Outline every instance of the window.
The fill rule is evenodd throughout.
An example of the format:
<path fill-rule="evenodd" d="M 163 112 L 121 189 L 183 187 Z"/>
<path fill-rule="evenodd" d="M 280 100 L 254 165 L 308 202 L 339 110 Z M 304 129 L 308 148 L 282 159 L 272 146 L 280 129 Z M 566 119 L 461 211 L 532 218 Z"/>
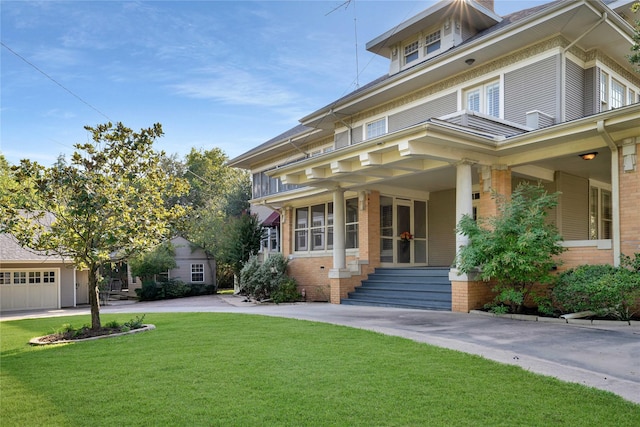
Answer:
<path fill-rule="evenodd" d="M 441 46 L 441 39 L 440 30 L 437 31 L 426 36 L 425 47 L 425 55 L 430 54 L 439 50 Z"/>
<path fill-rule="evenodd" d="M 13 283 L 16 284 L 25 284 L 26 282 L 26 272 L 14 272 L 14 278 Z"/>
<path fill-rule="evenodd" d="M 268 177 L 265 172 L 253 174 L 252 182 L 253 184 L 252 193 L 254 198 L 262 197 L 298 188 L 298 185 L 290 184 L 285 185 L 281 183 L 280 179 Z"/>
<path fill-rule="evenodd" d="M 204 264 L 191 264 L 191 282 L 204 282 Z"/>
<path fill-rule="evenodd" d="M 619 108 L 625 105 L 625 95 L 626 89 L 624 85 L 612 78 L 611 83 L 611 108 Z"/>
<path fill-rule="evenodd" d="M 628 104 L 632 104 L 636 103 L 636 96 L 635 92 L 631 89 L 629 89 L 628 94 Z"/>
<path fill-rule="evenodd" d="M 419 45 L 418 41 L 415 41 L 404 47 L 404 52 L 405 64 L 407 64 L 417 59 L 418 59 L 418 49 Z"/>
<path fill-rule="evenodd" d="M 11 273 L 9 272 L 0 272 L 0 284 L 11 284 Z"/>
<path fill-rule="evenodd" d="M 370 139 L 386 134 L 386 118 L 383 118 L 366 124 L 366 139 Z"/>
<path fill-rule="evenodd" d="M 53 271 L 46 271 L 44 272 L 43 273 L 43 282 L 46 283 L 55 283 L 55 272 Z"/>
<path fill-rule="evenodd" d="M 590 240 L 605 239 L 612 239 L 612 196 L 610 190 L 600 187 L 592 186 L 590 187 L 589 238 Z"/>
<path fill-rule="evenodd" d="M 601 103 L 603 106 L 603 110 L 607 108 L 605 107 L 608 102 L 609 92 L 609 77 L 607 73 L 603 71 L 601 71 L 600 78 L 600 91 Z"/>
<path fill-rule="evenodd" d="M 296 209 L 295 216 L 295 226 L 294 239 L 295 251 L 324 251 L 333 249 L 334 227 L 334 208 L 333 203 L 325 203 Z M 349 249 L 358 247 L 358 200 L 354 198 L 346 200 L 345 205 L 345 247 Z"/>
<path fill-rule="evenodd" d="M 489 83 L 469 89 L 465 92 L 466 106 L 466 110 L 482 113 L 496 117 L 500 117 L 500 81 L 494 81 Z"/>
<path fill-rule="evenodd" d="M 28 282 L 30 284 L 34 284 L 41 283 L 41 272 L 37 271 L 38 272 L 29 272 L 28 275 L 29 279 Z"/>
<path fill-rule="evenodd" d="M 280 252 L 279 243 L 279 229 L 276 227 L 268 227 L 264 229 L 261 247 L 263 252 Z"/>
<path fill-rule="evenodd" d="M 354 198 L 346 200 L 346 208 L 345 212 L 346 218 L 346 246 L 345 244 L 346 249 L 354 249 L 359 247 L 358 236 L 358 200 Z"/>

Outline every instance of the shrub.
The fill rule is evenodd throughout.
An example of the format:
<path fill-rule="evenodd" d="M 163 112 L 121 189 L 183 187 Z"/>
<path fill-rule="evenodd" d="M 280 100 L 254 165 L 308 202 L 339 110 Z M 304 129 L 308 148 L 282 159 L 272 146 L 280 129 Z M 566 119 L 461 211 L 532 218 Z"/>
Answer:
<path fill-rule="evenodd" d="M 141 288 L 136 289 L 136 293 L 141 301 L 148 301 L 177 298 L 210 294 L 214 294 L 216 290 L 215 285 L 195 284 L 188 284 L 176 279 L 172 279 L 165 282 L 144 281 Z"/>
<path fill-rule="evenodd" d="M 497 295 L 492 305 L 492 311 L 501 312 L 521 312 L 528 296 L 535 297 L 532 293 L 535 283 L 548 284 L 552 279 L 551 272 L 556 263 L 553 256 L 562 253 L 563 249 L 559 244 L 562 239 L 556 228 L 545 220 L 550 209 L 557 205 L 558 194 L 547 194 L 543 187 L 526 184 L 520 184 L 513 193 L 510 200 L 503 196 L 494 194 L 499 207 L 499 214 L 494 217 L 476 220 L 466 214 L 457 225 L 457 231 L 469 238 L 469 244 L 461 249 L 456 260 L 457 267 L 463 274 L 478 271 L 480 278 L 487 281 L 494 280 L 498 283 L 494 289 Z"/>
<path fill-rule="evenodd" d="M 288 261 L 282 254 L 277 254 L 269 257 L 264 263 L 260 264 L 256 256 L 253 256 L 246 262 L 241 270 L 240 279 L 240 284 L 241 292 L 257 300 L 263 300 L 272 299 L 276 302 L 293 301 L 301 298 L 297 292 L 295 282 L 286 275 Z"/>
<path fill-rule="evenodd" d="M 634 260 L 628 257 L 623 257 L 623 261 L 620 267 L 614 267 L 610 265 L 585 265 L 566 271 L 559 276 L 551 291 L 551 297 L 554 307 L 565 313 L 569 312 L 592 311 L 598 316 L 605 317 L 609 316 L 628 321 L 638 310 L 638 301 L 640 297 L 640 272 L 631 269 L 640 262 L 640 254 L 636 254 Z"/>
<path fill-rule="evenodd" d="M 298 292 L 297 287 L 297 282 L 292 278 L 287 278 L 282 282 L 272 295 L 273 301 L 277 304 L 284 302 L 292 302 L 299 301 L 303 296 Z"/>

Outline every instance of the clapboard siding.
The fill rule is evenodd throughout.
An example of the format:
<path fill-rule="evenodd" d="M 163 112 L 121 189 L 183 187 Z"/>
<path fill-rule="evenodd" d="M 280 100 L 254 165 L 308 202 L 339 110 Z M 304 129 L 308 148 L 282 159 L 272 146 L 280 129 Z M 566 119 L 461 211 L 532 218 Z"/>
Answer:
<path fill-rule="evenodd" d="M 457 110 L 457 98 L 456 93 L 451 93 L 442 97 L 438 98 L 389 116 L 388 121 L 388 131 L 393 132 L 422 122 L 433 117 L 438 117 L 453 113 Z"/>
<path fill-rule="evenodd" d="M 428 205 L 428 245 L 429 249 L 428 254 L 428 264 L 431 266 L 448 266 L 452 265 L 455 258 L 455 228 L 456 226 L 455 217 L 456 194 L 455 190 L 447 190 L 430 193 Z"/>
<path fill-rule="evenodd" d="M 526 126 L 526 112 L 534 110 L 538 110 L 553 117 L 557 116 L 558 95 L 556 83 L 557 79 L 558 61 L 557 56 L 552 56 L 525 67 L 505 74 L 504 79 L 504 119 Z"/>
<path fill-rule="evenodd" d="M 560 172 L 556 178 L 558 189 L 561 194 L 558 207 L 560 215 L 559 230 L 565 240 L 587 240 L 589 227 L 588 221 L 589 203 L 589 182 L 587 179 Z"/>
<path fill-rule="evenodd" d="M 566 120 L 568 121 L 577 119 L 583 116 L 583 112 L 585 111 L 585 104 L 586 100 L 585 93 L 585 78 L 584 71 L 581 67 L 570 60 L 566 58 L 566 93 L 565 98 Z"/>
<path fill-rule="evenodd" d="M 584 80 L 584 115 L 587 116 L 597 113 L 599 110 L 599 77 L 600 75 L 596 66 L 591 68 L 586 69 L 584 73 L 585 77 Z"/>

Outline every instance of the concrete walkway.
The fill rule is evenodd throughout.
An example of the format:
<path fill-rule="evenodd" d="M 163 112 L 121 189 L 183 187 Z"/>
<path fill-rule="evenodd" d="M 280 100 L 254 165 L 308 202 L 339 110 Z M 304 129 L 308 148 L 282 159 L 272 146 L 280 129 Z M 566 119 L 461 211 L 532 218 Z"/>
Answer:
<path fill-rule="evenodd" d="M 246 313 L 309 320 L 361 328 L 482 356 L 488 359 L 521 367 L 526 370 L 609 391 L 640 404 L 640 324 L 636 322 L 630 326 L 617 323 L 592 325 L 522 321 L 471 314 L 435 311 L 309 303 L 271 305 L 243 302 L 242 296 L 224 296 L 207 296 L 151 302 L 116 301 L 102 308 L 102 313 L 206 312 Z M 12 312 L 0 314 L 0 321 L 29 318 L 89 314 L 89 307 L 32 312 Z"/>

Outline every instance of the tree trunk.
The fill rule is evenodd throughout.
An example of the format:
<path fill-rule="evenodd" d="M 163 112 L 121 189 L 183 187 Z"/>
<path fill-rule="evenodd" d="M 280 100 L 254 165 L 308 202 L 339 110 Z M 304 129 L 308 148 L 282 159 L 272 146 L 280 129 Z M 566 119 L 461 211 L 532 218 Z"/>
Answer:
<path fill-rule="evenodd" d="M 89 270 L 88 286 L 89 288 L 89 300 L 91 308 L 91 330 L 97 330 L 101 329 L 100 310 L 99 292 L 98 279 L 98 268 L 95 266 L 91 266 Z"/>

